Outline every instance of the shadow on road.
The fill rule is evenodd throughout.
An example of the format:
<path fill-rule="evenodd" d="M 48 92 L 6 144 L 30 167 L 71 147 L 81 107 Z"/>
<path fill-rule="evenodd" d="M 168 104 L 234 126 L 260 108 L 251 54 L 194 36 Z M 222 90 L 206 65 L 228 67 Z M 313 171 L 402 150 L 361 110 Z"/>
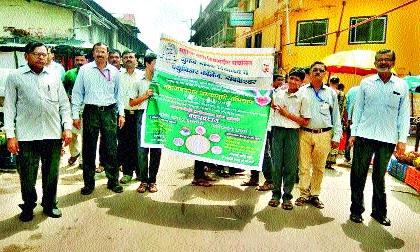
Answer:
<path fill-rule="evenodd" d="M 140 194 L 135 191 L 128 191 L 123 194 L 117 194 L 113 196 L 95 199 L 99 208 L 108 208 L 108 214 L 128 219 L 160 226 L 196 230 L 243 230 L 247 223 L 249 223 L 254 216 L 254 210 L 260 194 L 252 188 L 247 189 L 243 191 L 234 187 L 226 185 L 207 188 L 199 188 L 188 185 L 178 189 L 174 194 L 173 199 L 180 202 L 161 202 L 153 200 L 145 194 Z M 206 200 L 235 201 L 235 205 L 212 205 L 190 204 L 185 202 L 198 197 Z"/>
<path fill-rule="evenodd" d="M 80 190 L 78 190 L 72 193 L 59 197 L 58 198 L 58 204 L 59 208 L 63 208 L 73 206 L 86 201 L 93 199 L 93 198 L 106 197 L 110 195 L 115 194 L 108 189 L 107 189 L 106 185 L 99 185 L 101 186 L 96 186 L 94 191 L 92 194 L 88 195 L 81 195 Z"/>
<path fill-rule="evenodd" d="M 21 222 L 18 217 L 20 213 L 8 219 L 0 221 L 0 240 L 2 240 L 13 235 L 23 231 L 33 231 L 39 228 L 39 224 L 48 218 L 44 215 L 43 215 L 42 211 L 37 211 L 35 210 L 34 214 L 34 218 L 32 221 L 28 222 Z"/>
<path fill-rule="evenodd" d="M 290 211 L 283 210 L 279 207 L 275 208 L 268 206 L 256 214 L 258 220 L 265 224 L 265 229 L 270 232 L 276 232 L 280 231 L 285 228 L 305 229 L 306 227 L 313 226 L 321 225 L 330 222 L 334 220 L 334 218 L 328 217 L 323 216 L 321 211 L 316 208 L 307 206 L 298 207 L 294 207 L 294 209 Z"/>
<path fill-rule="evenodd" d="M 356 224 L 349 220 L 347 222 L 341 225 L 344 232 L 348 237 L 356 241 L 360 242 L 360 247 L 362 251 L 383 251 L 393 249 L 400 249 L 404 246 L 405 242 L 389 233 L 385 228 L 374 220 L 370 220 L 367 226 L 363 224 Z"/>
<path fill-rule="evenodd" d="M 419 214 L 420 212 L 420 206 L 419 202 L 420 198 L 420 195 L 415 192 L 413 193 L 407 192 L 407 188 L 405 186 L 401 186 L 400 188 L 394 186 L 393 190 L 392 191 L 392 197 L 398 200 L 408 206 L 412 212 Z M 417 200 L 413 200 L 413 198 L 417 198 Z"/>

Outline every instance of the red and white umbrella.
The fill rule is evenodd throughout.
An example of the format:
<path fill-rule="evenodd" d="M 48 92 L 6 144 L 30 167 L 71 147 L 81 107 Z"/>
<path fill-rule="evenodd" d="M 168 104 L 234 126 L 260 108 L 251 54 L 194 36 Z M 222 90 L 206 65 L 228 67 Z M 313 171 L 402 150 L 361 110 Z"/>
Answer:
<path fill-rule="evenodd" d="M 351 50 L 349 51 L 341 51 L 328 56 L 322 61 L 327 65 L 327 70 L 331 73 L 343 73 L 354 74 L 364 76 L 364 75 L 373 74 L 377 72 L 374 65 L 375 57 L 376 52 L 369 50 Z"/>

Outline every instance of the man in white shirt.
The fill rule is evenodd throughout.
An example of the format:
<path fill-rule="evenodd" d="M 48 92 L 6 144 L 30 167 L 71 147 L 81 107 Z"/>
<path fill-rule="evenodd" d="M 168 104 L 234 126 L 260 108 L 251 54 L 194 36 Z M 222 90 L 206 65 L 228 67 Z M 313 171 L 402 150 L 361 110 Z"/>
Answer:
<path fill-rule="evenodd" d="M 143 75 L 140 70 L 136 69 L 136 64 L 137 60 L 135 52 L 128 50 L 122 53 L 122 58 L 125 68 L 120 74 L 120 83 L 121 93 L 125 116 L 125 123 L 123 127 L 118 130 L 118 156 L 122 166 L 123 176 L 120 181 L 121 184 L 128 184 L 132 179 L 134 170 L 138 179 L 140 179 L 140 173 L 138 159 L 137 155 L 138 149 L 137 124 L 141 119 L 138 105 L 134 106 L 129 106 L 131 95 L 135 92 L 137 87 L 142 83 Z"/>
<path fill-rule="evenodd" d="M 387 216 L 387 208 L 384 177 L 389 160 L 396 147 L 396 155 L 400 155 L 404 154 L 410 125 L 410 118 L 408 88 L 405 81 L 395 76 L 390 72 L 395 63 L 395 52 L 388 49 L 382 49 L 377 52 L 375 56 L 375 65 L 378 73 L 362 80 L 356 98 L 352 116 L 351 135 L 349 140 L 349 144 L 354 146 L 353 158 L 350 181 L 351 187 L 351 213 L 350 218 L 353 222 L 360 223 L 363 221 L 362 214 L 365 210 L 364 205 L 364 197 L 363 193 L 366 181 L 369 165 L 373 154 L 374 156 L 372 176 L 373 187 L 372 208 L 371 217 L 383 225 L 390 227 L 391 223 Z"/>
<path fill-rule="evenodd" d="M 294 209 L 291 201 L 292 197 L 292 192 L 296 178 L 296 174 L 298 167 L 298 155 L 299 139 L 298 130 L 301 125 L 307 126 L 311 116 L 309 108 L 309 103 L 307 99 L 302 93 L 298 91 L 301 84 L 305 77 L 305 73 L 303 69 L 294 69 L 288 75 L 288 90 L 280 90 L 273 95 L 273 105 L 275 112 L 272 117 L 271 126 L 272 142 L 271 142 L 273 162 L 272 172 L 272 177 L 274 184 L 272 198 L 267 205 L 274 207 L 278 207 L 281 197 L 283 201 L 281 207 L 286 210 Z"/>
<path fill-rule="evenodd" d="M 42 199 L 43 213 L 52 218 L 61 218 L 61 211 L 57 207 L 56 197 L 61 148 L 63 141 L 65 145 L 69 144 L 72 138 L 71 127 L 70 104 L 63 85 L 59 77 L 52 69 L 45 67 L 48 55 L 46 45 L 36 42 L 31 42 L 25 46 L 25 57 L 27 64 L 8 76 L 5 89 L 5 126 L 8 150 L 13 154 L 17 154 L 17 166 L 20 178 L 22 198 L 24 203 L 20 205 L 22 212 L 19 218 L 24 222 L 33 220 L 33 210 L 36 206 L 37 196 L 35 187 L 40 160 L 42 164 L 42 187 L 43 195 Z"/>
<path fill-rule="evenodd" d="M 139 105 L 140 107 L 138 127 L 139 155 L 140 180 L 141 182 L 137 190 L 139 193 L 143 193 L 147 190 L 152 193 L 158 192 L 156 185 L 156 177 L 157 175 L 161 157 L 161 148 L 144 148 L 140 146 L 141 132 L 141 119 L 142 115 L 147 107 L 147 101 L 153 94 L 153 90 L 149 88 L 152 79 L 154 74 L 154 69 L 156 62 L 157 56 L 152 53 L 145 56 L 144 60 L 146 68 L 145 69 L 145 76 L 140 84 L 137 90 L 130 101 L 130 106 L 135 106 Z M 150 164 L 149 161 L 149 153 L 150 155 Z"/>

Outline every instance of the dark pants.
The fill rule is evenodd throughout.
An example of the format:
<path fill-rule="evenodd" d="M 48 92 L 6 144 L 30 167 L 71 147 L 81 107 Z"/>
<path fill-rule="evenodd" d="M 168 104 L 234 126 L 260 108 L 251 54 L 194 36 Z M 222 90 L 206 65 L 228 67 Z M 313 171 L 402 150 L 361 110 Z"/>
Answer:
<path fill-rule="evenodd" d="M 124 127 L 118 130 L 118 158 L 121 162 L 123 174 L 126 175 L 133 176 L 133 171 L 137 172 L 136 173 L 137 177 L 140 177 L 140 172 L 137 153 L 138 149 L 137 144 L 138 144 L 137 137 L 137 128 L 138 116 L 139 114 L 137 110 L 131 111 L 125 110 L 125 122 Z"/>
<path fill-rule="evenodd" d="M 278 200 L 282 197 L 283 201 L 289 201 L 293 198 L 292 193 L 296 177 L 296 172 L 298 169 L 298 154 L 299 142 L 298 129 L 293 129 L 273 126 L 272 129 L 272 143 L 271 147 L 273 159 L 272 173 L 272 177 L 274 185 L 273 194 L 272 198 Z M 282 182 L 283 184 L 283 197 L 282 194 Z"/>
<path fill-rule="evenodd" d="M 346 129 L 346 134 L 347 132 L 346 139 L 346 144 L 345 153 L 344 158 L 345 156 L 346 161 L 350 161 L 351 159 L 351 145 L 350 147 L 348 141 L 351 135 L 351 133 L 350 124 Z"/>
<path fill-rule="evenodd" d="M 102 134 L 101 136 L 100 134 L 99 139 L 99 164 L 104 167 L 108 165 L 108 163 L 106 159 L 107 155 L 106 154 L 106 149 Z"/>
<path fill-rule="evenodd" d="M 356 137 L 354 145 L 350 182 L 351 186 L 351 201 L 352 201 L 350 210 L 352 214 L 360 215 L 365 211 L 364 204 L 364 189 L 368 172 L 369 165 L 373 154 L 375 155 L 374 158 L 372 176 L 373 188 L 372 209 L 372 213 L 378 216 L 386 217 L 387 213 L 387 209 L 384 178 L 388 163 L 396 145 L 360 137 Z"/>
<path fill-rule="evenodd" d="M 267 134 L 266 144 L 265 146 L 263 162 L 262 167 L 262 171 L 265 179 L 268 183 L 272 183 L 272 177 L 271 172 L 272 168 L 271 151 L 271 144 L 272 132 L 268 131 Z M 259 171 L 253 170 L 251 170 L 251 180 L 259 181 Z"/>
<path fill-rule="evenodd" d="M 111 105 L 104 109 L 91 105 L 86 104 L 83 113 L 83 145 L 82 149 L 83 165 L 83 177 L 85 186 L 93 188 L 95 185 L 94 175 L 95 177 L 95 165 L 97 144 L 99 132 L 100 132 L 104 141 L 105 152 L 104 156 L 108 165 L 105 166 L 105 172 L 108 179 L 108 184 L 113 185 L 118 184 L 118 179 L 119 173 L 117 165 L 117 114 L 114 108 L 116 105 Z"/>
<path fill-rule="evenodd" d="M 156 177 L 157 175 L 161 157 L 161 148 L 145 148 L 141 147 L 141 134 L 142 116 L 145 110 L 139 110 L 138 117 L 137 127 L 138 151 L 138 164 L 140 171 L 140 181 L 143 183 L 156 183 Z M 150 153 L 150 158 L 149 156 Z"/>
<path fill-rule="evenodd" d="M 22 198 L 24 203 L 22 209 L 27 210 L 34 209 L 36 205 L 37 195 L 35 187 L 36 183 L 39 165 L 39 161 L 41 160 L 42 184 L 43 195 L 41 204 L 44 208 L 49 209 L 56 207 L 56 198 L 58 177 L 61 149 L 61 139 L 54 139 L 52 140 L 23 141 L 19 141 L 20 152 L 17 156 L 17 167 L 20 177 L 21 190 Z"/>
<path fill-rule="evenodd" d="M 156 177 L 157 175 L 161 157 L 161 149 L 159 148 L 146 148 L 138 147 L 140 148 L 139 153 L 139 157 L 140 177 L 140 181 L 144 183 L 156 183 Z M 148 161 L 148 158 L 148 157 L 150 153 L 150 157 Z M 150 164 L 149 162 L 150 159 Z"/>
<path fill-rule="evenodd" d="M 195 160 L 194 167 L 194 179 L 200 179 L 204 178 L 205 174 L 204 166 L 209 166 L 209 163 L 201 161 Z"/>

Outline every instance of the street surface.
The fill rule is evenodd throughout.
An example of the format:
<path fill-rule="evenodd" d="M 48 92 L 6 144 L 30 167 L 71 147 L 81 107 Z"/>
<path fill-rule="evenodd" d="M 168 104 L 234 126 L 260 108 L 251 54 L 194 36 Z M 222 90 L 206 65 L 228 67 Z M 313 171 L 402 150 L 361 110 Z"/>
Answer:
<path fill-rule="evenodd" d="M 356 224 L 348 220 L 350 203 L 349 168 L 339 163 L 334 171 L 327 169 L 323 184 L 323 188 L 320 198 L 325 203 L 325 209 L 319 210 L 310 205 L 296 207 L 291 211 L 268 207 L 267 203 L 271 197 L 271 192 L 259 192 L 251 188 L 241 187 L 239 183 L 248 178 L 249 172 L 245 171 L 243 175 L 226 178 L 218 178 L 214 186 L 208 188 L 191 186 L 193 160 L 178 157 L 164 150 L 157 183 L 159 192 L 140 194 L 136 192 L 137 180 L 125 187 L 125 191 L 118 195 L 106 189 L 106 179 L 104 173 L 97 174 L 96 189 L 92 195 L 82 196 L 79 191 L 83 185 L 82 173 L 77 164 L 67 167 L 68 153 L 63 158 L 58 190 L 59 205 L 64 215 L 59 219 L 48 218 L 42 214 L 42 209 L 38 204 L 33 222 L 21 223 L 18 218 L 20 211 L 18 205 L 21 201 L 18 173 L 0 173 L 0 250 L 4 252 L 31 251 L 147 251 L 211 251 L 383 251 L 387 250 L 412 251 L 420 251 L 420 197 L 413 189 L 386 174 L 388 205 L 388 216 L 392 223 L 392 227 L 385 227 L 370 218 L 372 187 L 369 175 L 365 192 L 366 208 L 363 224 Z M 41 180 L 39 175 L 37 186 L 39 204 L 41 196 Z M 296 186 L 293 194 L 296 200 L 298 193 Z M 260 183 L 264 180 L 261 174 Z"/>

